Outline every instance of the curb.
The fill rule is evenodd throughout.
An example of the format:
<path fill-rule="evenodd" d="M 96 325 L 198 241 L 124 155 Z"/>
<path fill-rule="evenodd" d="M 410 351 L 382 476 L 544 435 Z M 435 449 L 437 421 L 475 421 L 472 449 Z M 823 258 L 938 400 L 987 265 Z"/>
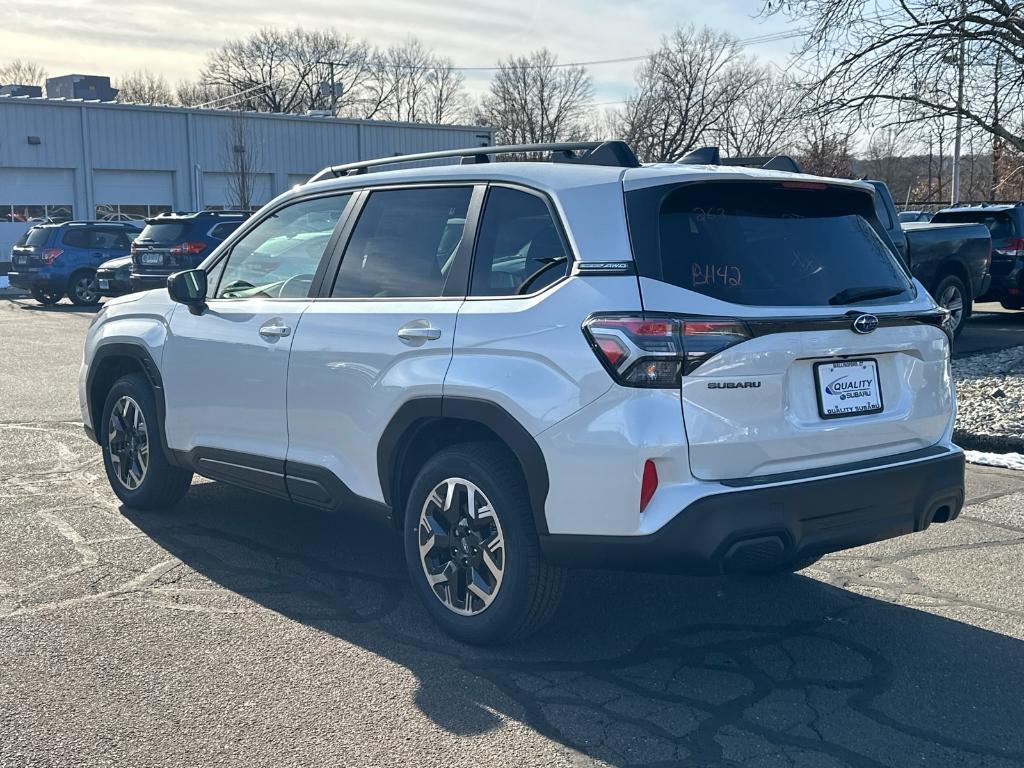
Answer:
<path fill-rule="evenodd" d="M 1006 453 L 1011 452 L 1024 453 L 1024 436 L 987 435 L 982 433 L 974 433 L 964 430 L 954 429 L 953 441 L 963 449 L 1000 453 Z"/>

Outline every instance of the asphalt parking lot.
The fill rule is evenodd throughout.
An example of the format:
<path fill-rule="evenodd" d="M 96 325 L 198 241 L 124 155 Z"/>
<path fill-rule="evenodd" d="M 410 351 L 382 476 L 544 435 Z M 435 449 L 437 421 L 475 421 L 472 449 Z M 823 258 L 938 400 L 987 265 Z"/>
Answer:
<path fill-rule="evenodd" d="M 467 649 L 435 631 L 407 587 L 397 537 L 381 528 L 200 480 L 173 513 L 152 514 L 121 508 L 107 486 L 97 449 L 81 431 L 75 389 L 82 342 L 91 314 L 64 304 L 48 311 L 29 300 L 0 299 L 0 751 L 0 766 L 342 765 L 349 766 L 1009 766 L 1024 766 L 1024 473 L 970 467 L 968 506 L 958 521 L 912 536 L 827 557 L 805 573 L 783 578 L 691 578 L 578 571 L 555 622 L 524 645 L 496 650 Z M 1018 316 L 996 317 L 976 343 L 1011 337 Z"/>

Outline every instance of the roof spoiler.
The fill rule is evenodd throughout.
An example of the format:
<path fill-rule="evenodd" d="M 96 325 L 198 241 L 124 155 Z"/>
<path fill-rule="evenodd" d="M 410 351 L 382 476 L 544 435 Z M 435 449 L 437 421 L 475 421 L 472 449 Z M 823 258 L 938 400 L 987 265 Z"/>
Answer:
<path fill-rule="evenodd" d="M 693 150 L 675 162 L 679 164 L 704 165 L 738 166 L 797 173 L 803 172 L 798 163 L 791 157 L 787 155 L 761 156 L 741 156 L 726 158 L 721 157 L 719 147 L 710 146 Z"/>

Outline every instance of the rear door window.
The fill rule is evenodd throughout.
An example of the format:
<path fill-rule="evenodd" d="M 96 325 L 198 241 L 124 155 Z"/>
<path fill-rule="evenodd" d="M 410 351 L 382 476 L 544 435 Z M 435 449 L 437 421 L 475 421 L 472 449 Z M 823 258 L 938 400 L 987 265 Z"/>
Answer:
<path fill-rule="evenodd" d="M 515 189 L 495 186 L 488 191 L 476 246 L 470 294 L 474 296 L 505 296 L 535 292 L 563 277 L 568 269 L 568 251 L 545 200 L 538 195 Z"/>
<path fill-rule="evenodd" d="M 983 209 L 979 210 L 939 212 L 932 219 L 932 223 L 978 223 L 983 224 L 989 229 L 992 240 L 996 240 L 1010 238 L 1016 235 L 1014 229 L 1012 217 L 1005 211 L 1001 212 L 987 211 Z"/>
<path fill-rule="evenodd" d="M 913 295 L 913 287 L 905 271 L 871 225 L 876 222 L 871 194 L 854 189 L 801 182 L 709 182 L 647 188 L 627 193 L 629 227 L 639 274 L 724 301 L 751 306 L 824 306 L 899 300 Z"/>
<path fill-rule="evenodd" d="M 345 252 L 331 295 L 338 298 L 437 297 L 444 295 L 445 283 L 452 270 L 463 230 L 472 191 L 472 187 L 434 187 L 373 191 L 364 205 Z"/>
<path fill-rule="evenodd" d="M 70 247 L 85 248 L 92 248 L 91 237 L 88 227 L 72 227 L 65 230 L 62 239 L 63 244 Z"/>

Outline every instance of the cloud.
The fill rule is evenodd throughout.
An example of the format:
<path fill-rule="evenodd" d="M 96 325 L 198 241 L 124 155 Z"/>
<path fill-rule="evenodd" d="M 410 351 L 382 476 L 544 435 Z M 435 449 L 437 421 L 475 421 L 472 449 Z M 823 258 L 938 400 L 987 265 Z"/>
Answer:
<path fill-rule="evenodd" d="M 340 3 L 335 0 L 220 0 L 177 0 L 173 3 L 147 1 L 127 3 L 116 0 L 39 0 L 10 4 L 0 34 L 2 58 L 24 58 L 40 62 L 52 74 L 79 72 L 116 76 L 141 68 L 164 74 L 170 82 L 195 77 L 207 53 L 227 39 L 244 36 L 265 26 L 331 27 L 383 47 L 414 35 L 459 66 L 492 66 L 499 59 L 545 46 L 557 52 L 562 61 L 590 60 L 640 55 L 656 46 L 661 36 L 680 23 L 704 24 L 724 29 L 742 38 L 787 28 L 779 19 L 757 20 L 760 0 L 557 0 L 514 2 L 507 0 L 350 0 Z M 635 64 L 626 63 L 591 68 L 599 101 L 621 98 L 631 82 Z M 780 42 L 751 50 L 780 62 L 785 60 L 788 43 Z M 475 90 L 485 87 L 490 73 L 466 73 L 468 84 Z"/>

